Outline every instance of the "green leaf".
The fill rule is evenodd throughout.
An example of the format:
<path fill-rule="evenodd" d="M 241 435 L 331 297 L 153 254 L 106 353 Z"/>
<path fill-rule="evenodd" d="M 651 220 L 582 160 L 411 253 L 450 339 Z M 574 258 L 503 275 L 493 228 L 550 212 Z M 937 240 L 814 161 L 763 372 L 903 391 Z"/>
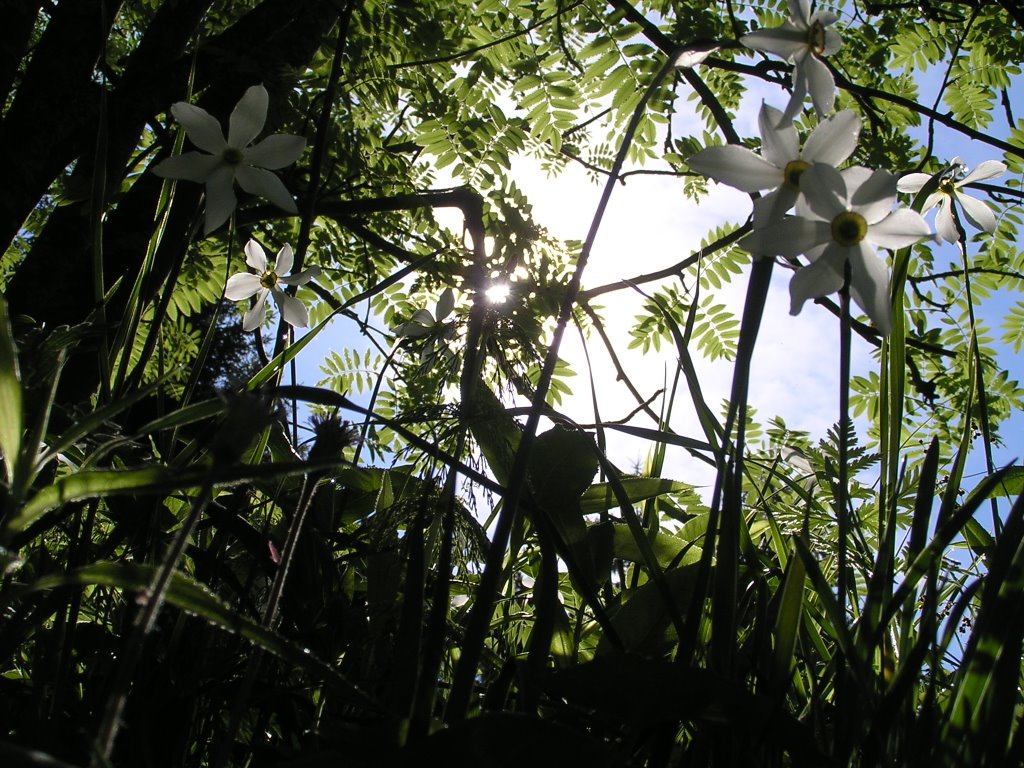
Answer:
<path fill-rule="evenodd" d="M 774 629 L 774 646 L 772 650 L 771 685 L 776 694 L 783 694 L 792 675 L 791 669 L 793 662 L 798 630 L 800 626 L 804 607 L 804 590 L 806 571 L 803 561 L 799 556 L 790 556 L 780 592 L 779 606 Z"/>
<path fill-rule="evenodd" d="M 949 754 L 958 758 L 957 763 L 965 765 L 1007 765 L 1013 763 L 1006 754 L 1015 721 L 1019 721 L 1019 689 L 1021 654 L 1024 643 L 1024 610 L 1020 597 L 1024 589 L 1024 496 L 1019 496 L 1009 514 L 1003 532 L 998 538 L 989 559 L 989 566 L 971 636 L 965 651 L 942 736 Z"/>
<path fill-rule="evenodd" d="M 690 489 L 690 485 L 669 479 L 656 477 L 623 477 L 620 482 L 631 503 L 638 503 L 668 493 L 684 492 Z M 617 507 L 618 503 L 608 483 L 597 483 L 587 488 L 579 501 L 583 514 L 589 514 Z"/>
<path fill-rule="evenodd" d="M 582 577 L 592 586 L 598 578 L 592 553 L 587 540 L 587 529 L 580 506 L 580 498 L 593 479 L 599 465 L 592 437 L 587 433 L 556 427 L 538 436 L 531 452 L 528 473 L 533 498 L 538 507 L 546 514 L 569 550 L 563 557 L 569 556 L 570 572 Z"/>
<path fill-rule="evenodd" d="M 501 402 L 491 391 L 483 380 L 478 378 L 474 383 L 469 393 L 464 392 L 463 396 L 470 405 L 467 409 L 467 422 L 473 436 L 479 445 L 491 471 L 500 483 L 507 484 L 514 457 L 521 438 L 520 428 Z"/>
<path fill-rule="evenodd" d="M 624 590 L 620 595 L 620 604 L 615 608 L 609 608 L 609 617 L 626 651 L 650 654 L 658 654 L 666 651 L 677 640 L 672 618 L 666 603 L 666 591 L 676 606 L 689 605 L 697 575 L 697 566 L 665 570 L 659 583 L 652 581 L 631 590 Z M 610 642 L 603 636 L 598 646 L 598 653 L 606 653 L 612 650 Z"/>
<path fill-rule="evenodd" d="M 1006 468 L 998 473 L 1000 476 L 999 482 L 994 485 L 990 493 L 990 497 L 1005 496 L 1009 498 L 1015 498 L 1024 492 L 1024 466 L 1015 465 Z"/>
<path fill-rule="evenodd" d="M 218 468 L 202 465 L 195 465 L 185 469 L 158 466 L 127 470 L 87 470 L 63 476 L 36 494 L 24 505 L 19 514 L 8 522 L 5 528 L 5 534 L 21 532 L 47 512 L 69 502 L 109 495 L 122 495 L 164 493 L 211 484 L 217 486 L 310 472 L 317 469 L 336 466 L 336 462 L 317 464 L 306 462 L 283 462 L 260 465 L 243 465 L 234 467 Z"/>
<path fill-rule="evenodd" d="M 534 497 L 541 507 L 550 511 L 558 510 L 573 505 L 578 509 L 582 495 L 590 485 L 597 471 L 599 463 L 595 453 L 593 438 L 587 433 L 569 430 L 559 425 L 537 437 L 530 456 L 529 476 Z"/>
<path fill-rule="evenodd" d="M 8 314 L 6 301 L 0 295 L 0 450 L 3 454 L 8 484 L 13 484 L 14 474 L 20 453 L 22 430 L 22 393 L 16 348 Z"/>
<path fill-rule="evenodd" d="M 702 551 L 701 547 L 695 545 L 692 541 L 664 531 L 659 531 L 648 537 L 651 548 L 659 565 L 663 568 L 676 567 L 690 565 L 699 561 Z M 596 539 L 610 538 L 611 553 L 613 557 L 631 562 L 644 563 L 646 559 L 628 525 L 621 523 L 606 522 L 590 526 L 588 530 L 588 538 L 596 545 Z M 700 517 L 706 529 L 707 516 Z"/>

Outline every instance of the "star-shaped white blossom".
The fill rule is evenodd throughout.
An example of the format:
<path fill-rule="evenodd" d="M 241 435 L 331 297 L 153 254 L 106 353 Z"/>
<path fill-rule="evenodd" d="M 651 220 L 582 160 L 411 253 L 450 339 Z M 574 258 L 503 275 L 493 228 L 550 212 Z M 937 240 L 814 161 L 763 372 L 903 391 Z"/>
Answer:
<path fill-rule="evenodd" d="M 835 13 L 824 11 L 810 12 L 809 0 L 788 0 L 790 18 L 779 27 L 771 29 L 760 29 L 741 37 L 740 42 L 747 47 L 779 56 L 794 64 L 793 93 L 782 120 L 790 122 L 801 109 L 809 90 L 819 120 L 833 109 L 836 92 L 834 80 L 830 70 L 819 58 L 834 54 L 841 46 L 841 40 L 837 32 L 827 28 L 839 19 Z"/>
<path fill-rule="evenodd" d="M 454 309 L 454 294 L 451 288 L 446 288 L 440 296 L 433 312 L 424 308 L 415 311 L 409 321 L 400 324 L 393 329 L 397 337 L 418 338 L 425 336 L 441 326 Z"/>
<path fill-rule="evenodd" d="M 206 184 L 206 205 L 204 234 L 208 234 L 223 224 L 234 210 L 237 202 L 233 187 L 235 179 L 246 192 L 265 198 L 289 213 L 298 213 L 295 202 L 280 179 L 268 169 L 278 169 L 293 163 L 303 151 L 307 142 L 303 137 L 285 134 L 271 135 L 253 146 L 249 145 L 263 129 L 266 119 L 269 96 L 263 85 L 249 87 L 231 113 L 227 140 L 218 120 L 202 109 L 185 102 L 178 102 L 171 106 L 171 113 L 184 128 L 191 142 L 209 154 L 192 151 L 165 160 L 154 167 L 154 173 L 162 177 L 200 182 Z"/>
<path fill-rule="evenodd" d="M 883 335 L 891 330 L 888 269 L 874 247 L 903 248 L 931 236 L 928 226 L 919 214 L 909 209 L 892 210 L 896 197 L 896 179 L 886 171 L 852 167 L 840 173 L 830 166 L 816 163 L 803 173 L 800 180 L 802 196 L 797 205 L 797 215 L 753 232 L 740 241 L 741 247 L 755 255 L 780 255 L 791 259 L 803 253 L 812 263 L 796 271 L 790 284 L 791 314 L 798 314 L 806 300 L 821 297 L 839 290 L 844 286 L 846 263 L 850 265 L 850 295 Z"/>
<path fill-rule="evenodd" d="M 393 329 L 396 336 L 412 340 L 421 338 L 425 339 L 420 351 L 420 360 L 423 365 L 430 365 L 439 357 L 443 363 L 453 364 L 457 357 L 448 344 L 456 339 L 456 323 L 444 321 L 454 312 L 455 302 L 454 294 L 451 288 L 447 288 L 441 293 L 433 313 L 427 309 L 420 309 L 413 313 L 409 321 L 400 324 Z"/>
<path fill-rule="evenodd" d="M 251 331 L 260 325 L 264 316 L 264 308 L 268 294 L 272 294 L 286 323 L 296 327 L 307 327 L 309 314 L 303 304 L 296 298 L 285 293 L 279 286 L 283 284 L 295 286 L 306 284 L 321 271 L 315 266 L 293 275 L 289 275 L 293 266 L 294 256 L 291 246 L 286 244 L 279 250 L 273 269 L 268 268 L 265 250 L 252 238 L 245 246 L 246 263 L 258 273 L 236 273 L 229 278 L 226 285 L 225 298 L 237 301 L 256 295 L 255 304 L 244 314 L 243 331 Z"/>
<path fill-rule="evenodd" d="M 960 190 L 965 185 L 999 176 L 1007 171 L 1007 166 L 1000 161 L 990 160 L 982 162 L 971 173 L 966 173 L 966 165 L 957 157 L 952 160 L 950 167 L 941 173 L 937 189 L 928 196 L 922 207 L 923 213 L 938 205 L 935 221 L 937 240 L 952 243 L 959 242 L 959 234 L 954 219 L 953 204 L 958 201 L 968 221 L 977 228 L 988 233 L 994 232 L 996 225 L 995 215 L 986 203 L 968 195 Z M 900 192 L 917 193 L 934 177 L 923 173 L 912 173 L 901 177 L 897 186 Z"/>
<path fill-rule="evenodd" d="M 773 189 L 754 203 L 753 227 L 759 228 L 779 221 L 795 204 L 799 197 L 799 176 L 813 163 L 837 165 L 845 161 L 855 148 L 861 126 L 858 117 L 850 110 L 845 110 L 821 122 L 809 136 L 801 153 L 797 130 L 776 108 L 763 104 L 758 118 L 762 137 L 761 155 L 735 144 L 705 148 L 687 161 L 691 168 L 715 180 L 748 192 Z"/>

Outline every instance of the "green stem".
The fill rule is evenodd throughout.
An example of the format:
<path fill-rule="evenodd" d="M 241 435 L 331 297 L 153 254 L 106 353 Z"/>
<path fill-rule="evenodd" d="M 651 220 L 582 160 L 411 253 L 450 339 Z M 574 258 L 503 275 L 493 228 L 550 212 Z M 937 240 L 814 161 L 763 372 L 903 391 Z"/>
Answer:
<path fill-rule="evenodd" d="M 982 436 L 987 475 L 992 475 L 995 471 L 987 396 L 985 386 L 983 362 L 978 341 L 973 297 L 968 260 L 965 230 L 954 208 L 954 222 L 960 237 L 960 251 L 971 334 L 970 341 L 975 371 L 975 385 L 978 400 L 979 426 Z M 1002 523 L 999 517 L 997 500 L 994 496 L 990 501 L 993 531 L 997 537 L 1002 529 Z M 968 412 L 965 417 L 971 418 Z"/>
<path fill-rule="evenodd" d="M 837 485 L 835 492 L 835 512 L 837 520 L 838 538 L 837 564 L 838 568 L 837 583 L 838 620 L 845 623 L 846 619 L 848 554 L 847 543 L 849 537 L 848 492 L 849 451 L 848 438 L 851 427 L 849 411 L 849 392 L 851 353 L 850 283 L 851 265 L 847 260 L 844 270 L 844 284 L 840 292 L 840 364 L 839 387 L 839 419 Z M 847 690 L 848 680 L 844 665 L 838 664 L 836 672 L 836 696 L 839 725 L 837 731 L 836 754 L 843 755 L 848 744 L 845 736 L 849 727 Z M 837 632 L 844 632 L 846 627 L 836 627 Z"/>
<path fill-rule="evenodd" d="M 841 305 L 840 330 L 839 420 L 838 475 L 835 504 L 838 530 L 838 558 L 837 599 L 839 603 L 840 612 L 845 615 L 847 589 L 847 539 L 849 535 L 849 521 L 847 513 L 849 445 L 848 436 L 850 428 L 849 403 L 849 390 L 851 355 L 851 329 L 849 283 L 850 266 L 847 261 L 845 284 L 840 293 Z"/>

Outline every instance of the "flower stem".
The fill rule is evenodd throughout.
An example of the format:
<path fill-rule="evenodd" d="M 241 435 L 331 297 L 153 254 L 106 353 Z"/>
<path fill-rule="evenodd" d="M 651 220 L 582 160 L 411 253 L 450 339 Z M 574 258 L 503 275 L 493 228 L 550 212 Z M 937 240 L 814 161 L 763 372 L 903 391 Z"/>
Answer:
<path fill-rule="evenodd" d="M 987 396 L 984 378 L 984 366 L 977 338 L 977 331 L 973 297 L 968 260 L 966 232 L 954 208 L 953 213 L 955 226 L 960 237 L 959 244 L 969 322 L 971 333 L 970 339 L 971 353 L 974 359 L 976 393 L 979 413 L 978 424 L 983 441 L 987 474 L 992 475 L 995 471 Z M 1002 529 L 1002 522 L 999 517 L 997 500 L 993 496 L 990 501 L 993 531 L 998 536 Z M 966 413 L 965 418 L 970 419 L 970 413 Z"/>
<path fill-rule="evenodd" d="M 847 585 L 847 541 L 849 534 L 849 520 L 847 512 L 849 447 L 848 438 L 851 427 L 849 413 L 849 396 L 851 341 L 850 295 L 849 296 L 850 266 L 848 261 L 845 267 L 845 282 L 840 294 L 840 349 L 838 474 L 835 503 L 838 531 L 838 555 L 837 598 L 839 602 L 840 614 L 845 617 Z"/>
<path fill-rule="evenodd" d="M 838 535 L 837 562 L 837 586 L 838 620 L 846 624 L 847 606 L 847 572 L 849 527 L 850 521 L 848 510 L 849 435 L 851 430 L 849 411 L 849 398 L 851 339 L 850 294 L 851 265 L 847 260 L 844 271 L 844 283 L 840 293 L 840 364 L 839 387 L 839 424 L 837 482 L 834 493 Z M 837 657 L 835 691 L 838 725 L 834 755 L 845 755 L 849 744 L 846 736 L 849 720 L 846 716 L 849 702 L 848 695 L 849 682 L 846 665 L 841 663 L 841 658 Z M 836 627 L 837 634 L 845 633 L 845 627 Z M 841 657 L 841 651 L 837 651 L 837 656 Z"/>

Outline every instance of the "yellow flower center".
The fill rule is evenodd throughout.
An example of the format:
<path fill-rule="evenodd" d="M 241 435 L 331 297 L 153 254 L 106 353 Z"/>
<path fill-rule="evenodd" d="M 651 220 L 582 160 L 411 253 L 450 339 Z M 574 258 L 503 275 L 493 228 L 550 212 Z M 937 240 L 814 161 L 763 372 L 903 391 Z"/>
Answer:
<path fill-rule="evenodd" d="M 230 166 L 236 166 L 242 163 L 244 159 L 244 155 L 242 151 L 236 148 L 230 147 L 224 151 L 223 158 L 224 163 Z"/>
<path fill-rule="evenodd" d="M 951 178 L 944 178 L 939 183 L 939 191 L 947 195 L 953 195 L 955 191 L 956 187 L 954 180 Z"/>
<path fill-rule="evenodd" d="M 835 217 L 831 224 L 831 232 L 833 240 L 840 245 L 846 247 L 854 246 L 863 240 L 867 233 L 868 227 L 866 220 L 860 214 L 853 212 L 844 212 Z"/>
<path fill-rule="evenodd" d="M 788 162 L 784 169 L 784 183 L 795 189 L 799 190 L 799 180 L 802 173 L 810 167 L 811 163 L 798 159 Z"/>
<path fill-rule="evenodd" d="M 815 21 L 810 27 L 808 31 L 808 37 L 807 42 L 813 53 L 817 55 L 822 55 L 825 50 L 826 43 L 825 26 L 819 21 Z"/>
<path fill-rule="evenodd" d="M 279 280 L 278 275 L 273 270 L 269 270 L 263 274 L 260 279 L 260 284 L 265 288 L 270 289 L 276 286 Z"/>

